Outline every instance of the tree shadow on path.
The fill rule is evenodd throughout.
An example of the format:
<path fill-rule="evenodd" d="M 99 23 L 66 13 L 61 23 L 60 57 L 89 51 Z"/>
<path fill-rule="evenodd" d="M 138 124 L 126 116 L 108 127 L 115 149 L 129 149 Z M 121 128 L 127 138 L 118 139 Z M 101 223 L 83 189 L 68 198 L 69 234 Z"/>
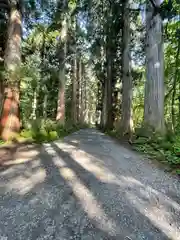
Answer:
<path fill-rule="evenodd" d="M 73 239 L 85 240 L 98 239 L 111 240 L 115 239 L 119 240 L 124 239 L 128 236 L 133 240 L 150 239 L 158 240 L 173 239 L 177 240 L 179 236 L 172 234 L 177 230 L 179 222 L 179 213 L 178 204 L 165 198 L 163 205 L 156 207 L 156 202 L 157 197 L 162 198 L 161 194 L 149 186 L 144 184 L 132 174 L 122 173 L 115 169 L 118 165 L 111 166 L 113 159 L 109 160 L 110 156 L 102 159 L 98 158 L 98 154 L 92 155 L 84 145 L 77 147 L 65 140 L 64 143 L 55 143 L 45 144 L 37 156 L 30 162 L 16 166 L 12 166 L 8 169 L 1 172 L 0 203 L 1 208 L 0 225 L 0 238 L 4 237 L 15 240 L 24 239 L 49 239 L 62 239 L 66 240 Z M 162 215 L 163 212 L 165 218 L 158 220 L 158 214 Z M 84 141 L 83 137 L 78 136 L 79 140 Z M 166 209 L 171 207 L 172 214 Z M 153 197 L 148 195 L 153 190 Z"/>

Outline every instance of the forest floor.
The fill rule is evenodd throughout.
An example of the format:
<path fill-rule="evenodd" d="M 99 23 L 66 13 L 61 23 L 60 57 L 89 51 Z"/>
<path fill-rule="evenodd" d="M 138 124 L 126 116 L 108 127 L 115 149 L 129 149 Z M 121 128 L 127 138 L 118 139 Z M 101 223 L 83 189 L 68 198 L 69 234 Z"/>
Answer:
<path fill-rule="evenodd" d="M 61 141 L 45 143 L 41 146 L 32 144 L 13 149 L 7 157 L 8 151 L 4 153 L 4 162 L 0 169 L 0 239 L 27 240 L 41 239 L 66 240 L 72 239 L 83 240 L 101 239 L 106 240 L 120 239 L 145 240 L 163 240 L 167 239 L 180 240 L 180 180 L 159 168 L 150 160 L 145 161 L 141 155 L 121 145 L 102 133 L 94 129 L 83 129 L 66 137 Z"/>

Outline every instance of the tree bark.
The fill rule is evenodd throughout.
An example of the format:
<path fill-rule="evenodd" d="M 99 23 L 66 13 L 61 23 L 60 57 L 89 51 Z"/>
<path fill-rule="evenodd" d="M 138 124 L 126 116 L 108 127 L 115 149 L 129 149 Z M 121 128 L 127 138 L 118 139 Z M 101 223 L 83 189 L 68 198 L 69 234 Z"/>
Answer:
<path fill-rule="evenodd" d="M 22 23 L 22 19 L 20 6 L 16 3 L 11 5 L 11 8 L 9 16 L 8 31 L 8 35 L 5 53 L 5 67 L 8 73 L 7 86 L 5 90 L 6 94 L 6 97 L 4 101 L 1 117 L 1 139 L 7 140 L 14 137 L 15 133 L 17 133 L 20 129 L 19 98 L 20 80 L 18 74 L 18 69 L 20 65 L 21 61 L 21 41 Z"/>
<path fill-rule="evenodd" d="M 133 124 L 132 123 L 132 81 L 131 70 L 130 49 L 130 25 L 129 6 L 129 2 L 128 0 L 124 0 L 123 4 L 123 8 L 122 12 L 123 16 L 123 20 L 122 39 L 122 111 L 121 128 L 120 128 L 122 132 L 120 133 L 124 136 L 125 135 L 131 136 Z"/>
<path fill-rule="evenodd" d="M 101 128 L 105 130 L 105 129 L 107 125 L 108 119 L 107 121 L 108 117 L 108 110 L 107 101 L 108 95 L 107 97 L 108 91 L 108 87 L 107 78 L 105 78 L 104 81 L 104 85 L 102 89 L 103 93 L 103 106 L 101 120 Z"/>
<path fill-rule="evenodd" d="M 65 121 L 65 70 L 63 66 L 60 70 L 59 77 L 59 88 L 58 95 L 57 110 L 56 121 L 57 121 L 63 125 L 64 125 Z"/>
<path fill-rule="evenodd" d="M 47 89 L 44 96 L 43 107 L 43 118 L 46 119 L 47 119 L 47 110 L 48 98 L 48 94 Z"/>
<path fill-rule="evenodd" d="M 65 11 L 66 9 L 67 1 L 65 0 L 63 2 L 64 15 L 65 14 L 64 18 L 62 22 L 61 41 L 62 39 L 63 46 L 62 57 L 61 55 L 60 65 L 59 84 L 58 98 L 57 107 L 57 111 L 56 120 L 62 124 L 63 126 L 65 123 L 65 81 L 66 77 L 65 68 L 67 52 L 67 33 L 68 29 L 66 11 Z"/>
<path fill-rule="evenodd" d="M 83 125 L 84 121 L 85 105 L 85 95 L 84 93 L 85 91 L 84 86 L 85 88 L 84 83 L 84 65 L 81 59 L 80 64 L 80 69 L 79 67 L 80 75 L 80 121 Z"/>
<path fill-rule="evenodd" d="M 178 126 L 180 126 L 180 84 L 179 82 L 178 91 L 179 96 L 178 99 Z"/>
<path fill-rule="evenodd" d="M 84 103 L 83 108 L 84 109 L 83 116 L 84 122 L 86 122 L 87 116 L 86 118 L 87 114 L 87 81 L 85 71 L 85 67 L 83 64 L 83 77 L 84 83 L 83 87 L 84 85 L 83 89 L 83 93 L 84 97 L 83 98 L 84 102 L 82 103 Z"/>
<path fill-rule="evenodd" d="M 72 118 L 74 123 L 78 122 L 77 121 L 77 116 L 76 107 L 77 103 L 75 102 L 77 102 L 76 98 L 77 86 L 77 81 L 76 77 L 77 67 L 77 60 L 76 55 L 75 53 L 73 68 L 72 87 Z"/>
<path fill-rule="evenodd" d="M 173 131 L 175 126 L 176 120 L 176 119 L 175 112 L 176 112 L 175 105 L 175 100 L 177 87 L 178 73 L 178 65 L 179 61 L 180 45 L 180 39 L 178 43 L 178 48 L 175 61 L 175 70 L 173 84 L 172 102 L 171 107 L 172 119 L 172 121 Z"/>
<path fill-rule="evenodd" d="M 144 121 L 145 125 L 152 127 L 154 131 L 157 131 L 163 133 L 164 131 L 164 63 L 163 48 L 163 44 L 162 19 L 159 13 L 156 13 L 151 3 L 147 3 L 146 20 L 146 35 L 147 33 L 146 40 L 146 77 L 145 90 L 144 113 Z M 155 0 L 155 3 L 158 7 L 160 4 L 160 0 Z"/>
<path fill-rule="evenodd" d="M 80 77 L 79 73 L 81 72 L 79 72 L 80 62 L 79 57 L 77 57 L 77 61 L 76 64 L 77 62 L 76 71 L 76 122 L 79 122 L 80 110 L 79 106 L 80 104 Z"/>
<path fill-rule="evenodd" d="M 102 45 L 101 55 L 102 57 L 105 52 L 106 60 L 106 76 L 104 81 L 104 85 L 103 104 L 103 128 L 106 129 L 111 129 L 113 128 L 112 111 L 113 110 L 112 105 L 112 93 L 113 73 L 113 55 L 114 51 L 113 46 L 112 33 L 111 24 L 110 24 L 112 20 L 112 6 L 110 3 L 110 10 L 107 22 L 105 29 L 103 29 L 103 31 L 105 34 L 106 38 L 106 42 L 104 48 Z"/>
<path fill-rule="evenodd" d="M 37 87 L 34 91 L 33 96 L 32 109 L 32 113 L 30 118 L 34 120 L 36 119 L 36 115 L 37 105 Z"/>
<path fill-rule="evenodd" d="M 0 117 L 1 115 L 3 106 L 4 94 L 4 83 L 3 79 L 0 79 Z"/>
<path fill-rule="evenodd" d="M 112 49 L 109 47 L 111 47 L 110 36 L 108 36 L 108 43 L 106 55 L 107 61 L 107 74 L 106 91 L 107 91 L 106 96 L 106 115 L 107 115 L 105 124 L 105 128 L 107 129 L 111 129 L 113 128 L 112 111 L 113 110 L 112 105 L 112 80 L 113 76 L 112 69 L 113 68 Z"/>
<path fill-rule="evenodd" d="M 57 107 L 57 111 L 56 120 L 60 122 L 63 126 L 65 122 L 65 66 L 67 51 L 67 22 L 65 18 L 64 23 L 64 40 L 63 38 L 64 44 L 63 55 L 62 60 L 60 64 L 59 82 L 58 100 Z"/>
<path fill-rule="evenodd" d="M 112 116 L 112 67 L 113 63 L 111 47 L 111 43 L 109 30 L 108 28 L 107 34 L 106 49 L 104 52 L 104 47 L 102 47 L 101 54 L 102 58 L 106 53 L 106 74 L 102 74 L 104 77 L 102 87 L 102 105 L 103 103 L 101 118 L 101 123 L 100 125 L 102 129 L 110 129 L 113 127 Z M 101 72 L 103 73 L 104 71 L 104 67 L 102 64 L 101 68 Z"/>

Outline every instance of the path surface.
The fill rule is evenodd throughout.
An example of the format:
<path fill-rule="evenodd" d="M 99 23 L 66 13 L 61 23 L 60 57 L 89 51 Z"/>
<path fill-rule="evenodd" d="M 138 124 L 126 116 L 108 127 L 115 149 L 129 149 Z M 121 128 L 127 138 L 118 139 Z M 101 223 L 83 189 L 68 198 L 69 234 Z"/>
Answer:
<path fill-rule="evenodd" d="M 151 163 L 147 161 L 143 161 L 141 157 L 119 145 L 109 138 L 96 130 L 86 129 L 73 134 L 65 138 L 63 142 L 60 141 L 44 145 L 40 151 L 31 149 L 31 153 L 34 153 L 33 157 L 16 160 L 11 166 L 7 166 L 0 170 L 0 240 L 52 240 L 68 240 L 72 239 L 81 240 L 90 240 L 94 239 L 99 240 L 129 239 L 136 240 L 163 240 L 167 239 L 180 240 L 180 183 L 177 179 L 158 169 Z"/>

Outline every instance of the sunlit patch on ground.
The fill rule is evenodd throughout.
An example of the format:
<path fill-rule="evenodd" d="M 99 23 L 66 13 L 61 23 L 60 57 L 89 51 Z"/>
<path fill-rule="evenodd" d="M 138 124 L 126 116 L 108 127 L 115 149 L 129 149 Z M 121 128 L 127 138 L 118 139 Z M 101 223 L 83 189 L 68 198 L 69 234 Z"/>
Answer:
<path fill-rule="evenodd" d="M 76 239 L 100 239 L 104 240 L 109 239 L 126 239 L 139 240 L 143 239 L 148 240 L 154 239 L 161 240 L 180 240 L 180 206 L 177 200 L 180 199 L 180 187 L 179 180 L 150 165 L 148 162 L 142 161 L 130 151 L 114 143 L 103 135 L 93 131 L 91 136 L 91 130 L 84 130 L 79 133 L 69 136 L 67 141 L 44 144 L 38 154 L 28 160 L 16 159 L 15 164 L 0 172 L 0 191 L 1 195 L 0 200 L 1 211 L 0 222 L 0 236 L 8 237 L 8 239 L 49 239 L 59 239 L 60 236 L 63 240 Z M 84 141 L 84 137 L 88 134 L 93 141 Z M 79 142 L 78 146 L 75 144 Z"/>

